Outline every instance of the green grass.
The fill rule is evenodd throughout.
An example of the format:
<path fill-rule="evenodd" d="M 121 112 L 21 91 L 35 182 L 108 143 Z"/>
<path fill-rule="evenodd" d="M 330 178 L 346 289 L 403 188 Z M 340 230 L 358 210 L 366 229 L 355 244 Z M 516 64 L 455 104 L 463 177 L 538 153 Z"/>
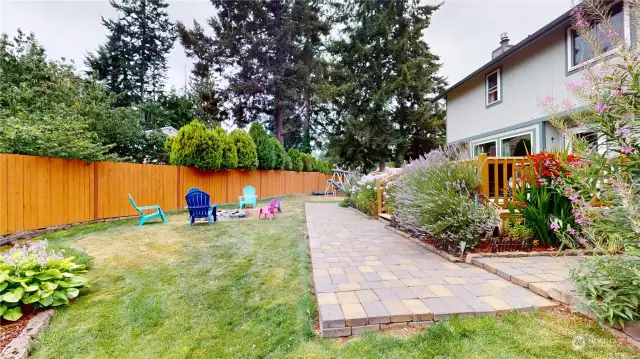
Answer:
<path fill-rule="evenodd" d="M 214 226 L 199 225 L 189 229 L 186 214 L 172 215 L 167 224 L 157 223 L 138 228 L 134 222 L 72 230 L 49 237 L 54 246 L 79 246 L 93 256 L 93 268 L 88 273 L 93 286 L 71 306 L 56 311 L 50 326 L 36 343 L 31 353 L 33 358 L 394 358 L 630 358 L 635 355 L 627 349 L 616 346 L 613 340 L 595 324 L 576 316 L 562 315 L 555 317 L 545 314 L 510 314 L 498 320 L 489 317 L 446 321 L 427 330 L 406 336 L 376 333 L 344 342 L 316 337 L 312 329 L 316 310 L 309 277 L 310 270 L 303 230 L 303 201 L 296 196 L 285 200 L 285 212 L 274 221 L 243 220 L 219 222 Z M 586 350 L 576 351 L 572 348 L 573 338 L 581 334 L 586 338 Z"/>

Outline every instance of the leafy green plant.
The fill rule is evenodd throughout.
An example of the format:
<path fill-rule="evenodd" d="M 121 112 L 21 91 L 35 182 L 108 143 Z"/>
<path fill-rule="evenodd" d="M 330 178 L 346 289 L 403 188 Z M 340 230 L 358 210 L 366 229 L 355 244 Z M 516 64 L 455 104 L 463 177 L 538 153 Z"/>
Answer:
<path fill-rule="evenodd" d="M 373 216 L 377 214 L 377 194 L 376 189 L 375 182 L 367 182 L 362 180 L 357 183 L 361 185 L 356 191 L 352 192 L 351 197 L 353 202 L 360 211 L 370 216 Z"/>
<path fill-rule="evenodd" d="M 272 169 L 276 168 L 277 158 L 276 149 L 268 134 L 262 125 L 258 122 L 252 122 L 249 132 L 257 148 L 258 163 L 258 168 L 263 169 Z"/>
<path fill-rule="evenodd" d="M 314 164 L 315 166 L 315 158 L 310 154 L 302 153 L 303 171 L 306 172 L 311 172 L 315 171 Z"/>
<path fill-rule="evenodd" d="M 214 140 L 217 148 L 217 151 L 221 153 L 222 159 L 220 166 L 220 169 L 226 170 L 236 168 L 238 167 L 238 156 L 237 149 L 234 142 L 222 127 L 216 127 L 213 131 Z"/>
<path fill-rule="evenodd" d="M 584 299 L 582 306 L 594 313 L 600 323 L 617 324 L 624 326 L 624 322 L 640 320 L 640 256 L 596 256 L 585 262 L 579 267 L 572 270 L 571 276 L 576 285 L 576 289 Z"/>
<path fill-rule="evenodd" d="M 533 237 L 533 232 L 530 228 L 523 224 L 523 220 L 511 214 L 504 222 L 504 230 L 505 236 L 512 240 L 516 240 L 523 243 Z"/>
<path fill-rule="evenodd" d="M 247 132 L 237 129 L 231 132 L 230 136 L 237 150 L 238 166 L 236 167 L 250 170 L 254 170 L 258 168 L 258 161 L 257 148 L 251 136 Z"/>
<path fill-rule="evenodd" d="M 345 207 L 350 207 L 353 203 L 352 199 L 349 197 L 345 197 L 339 202 L 339 206 L 342 207 L 347 208 Z"/>
<path fill-rule="evenodd" d="M 4 320 L 14 321 L 23 316 L 21 305 L 32 305 L 36 307 L 45 307 L 67 305 L 71 299 L 76 298 L 82 288 L 88 287 L 88 281 L 79 274 L 86 273 L 84 265 L 75 264 L 74 257 L 64 258 L 61 253 L 48 250 L 47 241 L 43 240 L 29 245 L 17 246 L 0 256 L 0 314 Z"/>

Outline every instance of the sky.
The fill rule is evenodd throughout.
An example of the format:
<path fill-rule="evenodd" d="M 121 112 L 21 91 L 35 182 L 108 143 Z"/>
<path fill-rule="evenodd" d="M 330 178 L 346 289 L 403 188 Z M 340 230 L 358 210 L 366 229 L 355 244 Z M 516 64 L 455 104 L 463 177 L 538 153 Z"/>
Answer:
<path fill-rule="evenodd" d="M 457 82 L 490 60 L 492 50 L 498 47 L 501 33 L 507 32 L 511 40 L 510 44 L 515 44 L 553 20 L 571 7 L 571 0 L 447 0 L 433 15 L 431 24 L 425 33 L 425 39 L 434 54 L 439 55 L 442 65 L 440 73 L 448 79 L 449 85 Z M 86 53 L 105 41 L 106 33 L 101 23 L 101 16 L 114 18 L 116 13 L 106 0 L 0 0 L 0 32 L 12 35 L 19 28 L 26 32 L 34 32 L 38 40 L 45 48 L 50 58 L 55 59 L 64 58 L 75 61 L 79 70 L 84 70 L 83 61 Z M 194 19 L 203 24 L 212 13 L 213 9 L 208 0 L 169 0 L 168 12 L 171 20 L 191 24 Z M 185 56 L 183 49 L 177 40 L 170 55 L 167 85 L 182 88 L 192 67 L 192 61 Z M 439 3 L 439 0 L 424 0 L 430 3 Z"/>

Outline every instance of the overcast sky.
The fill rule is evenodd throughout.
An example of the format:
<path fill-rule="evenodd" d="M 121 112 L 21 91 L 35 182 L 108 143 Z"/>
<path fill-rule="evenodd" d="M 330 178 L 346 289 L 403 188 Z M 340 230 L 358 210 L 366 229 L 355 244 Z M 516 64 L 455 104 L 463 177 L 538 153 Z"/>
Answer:
<path fill-rule="evenodd" d="M 449 0 L 433 15 L 431 27 L 426 31 L 425 39 L 434 53 L 440 56 L 442 64 L 441 73 L 453 84 L 490 60 L 492 50 L 499 46 L 499 34 L 507 31 L 513 45 L 570 9 L 571 0 Z M 84 69 L 83 59 L 86 51 L 92 51 L 105 40 L 105 30 L 100 21 L 101 17 L 115 17 L 116 13 L 110 6 L 107 0 L 0 0 L 0 32 L 12 35 L 19 28 L 26 32 L 34 32 L 50 57 L 56 59 L 64 57 L 75 61 L 79 69 Z M 168 9 L 171 20 L 192 23 L 194 18 L 203 24 L 213 11 L 208 0 L 169 0 L 170 4 Z M 191 62 L 177 41 L 169 60 L 168 86 L 183 87 L 186 72 L 191 70 Z M 426 0 L 433 4 L 439 2 L 435 0 Z"/>

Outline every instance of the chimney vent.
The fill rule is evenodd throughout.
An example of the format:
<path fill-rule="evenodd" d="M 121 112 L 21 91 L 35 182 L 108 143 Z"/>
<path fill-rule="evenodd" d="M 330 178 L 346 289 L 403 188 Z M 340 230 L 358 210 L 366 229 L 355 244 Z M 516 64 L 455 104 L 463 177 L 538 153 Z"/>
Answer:
<path fill-rule="evenodd" d="M 508 50 L 514 45 L 509 45 L 509 39 L 508 34 L 505 32 L 500 34 L 500 47 L 492 51 L 492 59 L 496 58 L 497 57 Z"/>

